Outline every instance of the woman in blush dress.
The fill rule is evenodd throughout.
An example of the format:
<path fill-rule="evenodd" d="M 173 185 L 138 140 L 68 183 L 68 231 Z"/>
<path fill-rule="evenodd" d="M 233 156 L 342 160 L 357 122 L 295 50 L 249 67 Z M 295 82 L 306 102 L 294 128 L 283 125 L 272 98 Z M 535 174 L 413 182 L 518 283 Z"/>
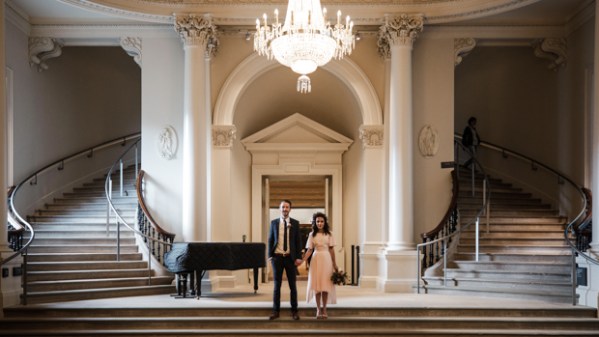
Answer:
<path fill-rule="evenodd" d="M 326 215 L 320 212 L 313 215 L 312 224 L 312 231 L 309 235 L 306 246 L 306 252 L 303 259 L 305 261 L 310 261 L 309 266 L 306 300 L 308 304 L 314 297 L 317 305 L 316 319 L 325 319 L 328 317 L 326 308 L 328 304 L 336 304 L 336 296 L 335 287 L 331 279 L 333 272 L 338 270 L 335 260 L 335 255 L 334 250 L 335 242 L 329 227 Z"/>

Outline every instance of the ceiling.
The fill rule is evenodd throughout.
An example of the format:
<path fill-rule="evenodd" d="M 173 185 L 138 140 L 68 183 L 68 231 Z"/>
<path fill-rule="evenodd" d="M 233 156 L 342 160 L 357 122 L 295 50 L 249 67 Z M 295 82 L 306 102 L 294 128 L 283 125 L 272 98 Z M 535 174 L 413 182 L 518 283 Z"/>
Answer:
<path fill-rule="evenodd" d="M 31 24 L 76 24 L 85 22 L 89 24 L 146 22 L 163 23 L 172 22 L 172 13 L 210 13 L 218 25 L 253 25 L 256 19 L 264 13 L 272 13 L 275 8 L 281 9 L 286 6 L 287 0 L 7 0 L 10 6 L 20 8 Z M 352 0 L 323 0 L 323 7 L 328 7 L 333 14 L 338 8 L 346 15 L 350 15 L 357 25 L 380 25 L 386 13 L 423 13 L 427 24 L 433 24 L 518 25 L 563 25 L 582 9 L 593 2 L 593 0 L 372 0 L 368 1 Z"/>
<path fill-rule="evenodd" d="M 81 31 L 103 25 L 110 27 L 121 25 L 172 25 L 174 13 L 210 13 L 219 30 L 234 29 L 244 25 L 247 32 L 254 25 L 255 19 L 265 13 L 272 13 L 275 8 L 284 9 L 288 0 L 6 0 L 7 4 L 19 14 L 32 28 L 33 34 L 43 35 L 58 26 Z M 339 8 L 345 14 L 351 15 L 358 29 L 376 30 L 383 22 L 386 13 L 423 13 L 425 17 L 425 31 L 427 26 L 520 26 L 565 27 L 588 6 L 594 6 L 594 0 L 366 0 L 321 0 L 332 14 Z M 309 95 L 300 95 L 295 90 L 296 75 L 282 66 L 273 69 L 255 80 L 239 100 L 234 122 L 238 129 L 238 140 L 246 137 L 277 121 L 297 112 L 355 140 L 362 121 L 358 105 L 350 90 L 330 73 L 321 69 L 311 75 L 313 90 Z M 357 48 L 363 44 L 376 51 L 376 41 L 359 41 Z"/>

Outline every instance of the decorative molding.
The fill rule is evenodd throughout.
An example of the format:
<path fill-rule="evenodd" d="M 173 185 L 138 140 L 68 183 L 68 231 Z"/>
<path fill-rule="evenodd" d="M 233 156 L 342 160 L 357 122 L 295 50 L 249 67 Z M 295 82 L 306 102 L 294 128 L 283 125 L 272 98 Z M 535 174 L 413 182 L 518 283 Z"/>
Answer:
<path fill-rule="evenodd" d="M 121 47 L 126 51 L 129 56 L 133 57 L 135 62 L 141 67 L 142 65 L 142 42 L 141 38 L 137 37 L 120 37 L 120 43 Z"/>
<path fill-rule="evenodd" d="M 430 125 L 425 125 L 420 131 L 418 139 L 418 143 L 420 152 L 423 157 L 432 157 L 436 155 L 438 151 L 439 145 L 439 140 L 438 131 Z"/>
<path fill-rule="evenodd" d="M 383 146 L 384 136 L 384 127 L 381 125 L 361 125 L 359 129 L 359 136 L 363 144 L 363 148 L 380 148 Z"/>
<path fill-rule="evenodd" d="M 62 48 L 63 44 L 58 39 L 54 39 L 49 37 L 29 37 L 29 58 L 30 66 L 37 66 L 38 71 L 48 70 L 48 65 L 44 62 L 49 59 L 60 56 L 62 52 Z"/>
<path fill-rule="evenodd" d="M 206 14 L 200 17 L 194 14 L 188 14 L 190 15 L 179 16 L 175 16 L 175 21 L 174 26 L 175 30 L 180 36 L 185 44 L 186 45 L 198 45 L 205 46 L 207 56 L 214 55 L 217 51 L 219 43 L 217 35 L 218 34 L 217 27 L 213 24 L 211 16 Z"/>
<path fill-rule="evenodd" d="M 212 140 L 213 146 L 223 148 L 230 148 L 233 144 L 233 142 L 236 138 L 236 127 L 233 125 L 212 125 Z"/>
<path fill-rule="evenodd" d="M 466 56 L 475 48 L 476 44 L 476 40 L 472 38 L 458 38 L 454 40 L 454 46 L 455 66 L 460 64 L 465 56 Z"/>
<path fill-rule="evenodd" d="M 551 70 L 557 70 L 560 66 L 565 66 L 566 62 L 567 54 L 567 43 L 565 38 L 546 38 L 533 42 L 534 54 L 538 57 L 548 59 L 551 63 L 547 66 Z"/>
<path fill-rule="evenodd" d="M 174 158 L 178 148 L 178 140 L 177 135 L 173 127 L 169 126 L 165 126 L 161 131 L 158 136 L 157 143 L 158 151 L 161 157 L 167 160 L 170 160 Z"/>
<path fill-rule="evenodd" d="M 379 27 L 378 39 L 377 44 L 379 54 L 385 58 L 390 57 L 390 50 L 391 45 L 412 45 L 419 33 L 421 33 L 423 29 L 424 18 L 422 14 L 399 14 L 401 15 L 390 17 L 388 15 L 385 19 L 385 23 Z"/>

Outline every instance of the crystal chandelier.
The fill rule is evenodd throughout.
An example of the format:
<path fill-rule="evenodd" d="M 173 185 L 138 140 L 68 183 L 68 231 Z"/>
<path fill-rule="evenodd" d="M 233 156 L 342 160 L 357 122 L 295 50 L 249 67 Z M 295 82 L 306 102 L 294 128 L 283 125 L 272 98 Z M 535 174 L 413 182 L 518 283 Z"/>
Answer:
<path fill-rule="evenodd" d="M 254 36 L 254 49 L 260 55 L 264 55 L 270 60 L 274 58 L 283 65 L 289 67 L 295 72 L 300 74 L 297 84 L 297 90 L 301 93 L 309 93 L 311 89 L 310 79 L 307 75 L 315 71 L 318 66 L 323 66 L 333 58 L 340 59 L 351 53 L 355 45 L 355 38 L 352 32 L 353 23 L 347 15 L 344 25 L 341 20 L 341 11 L 337 11 L 337 23 L 332 27 L 329 21 L 325 22 L 326 14 L 326 9 L 321 9 L 320 0 L 289 0 L 285 21 L 282 26 L 279 21 L 277 8 L 274 12 L 275 22 L 269 27 L 266 14 L 263 15 L 263 23 L 256 19 L 256 32 Z"/>

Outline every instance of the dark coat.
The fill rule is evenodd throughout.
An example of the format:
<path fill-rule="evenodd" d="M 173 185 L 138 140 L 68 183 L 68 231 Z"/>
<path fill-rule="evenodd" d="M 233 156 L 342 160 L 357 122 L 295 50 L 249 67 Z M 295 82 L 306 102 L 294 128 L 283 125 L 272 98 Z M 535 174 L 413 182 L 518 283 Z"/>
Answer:
<path fill-rule="evenodd" d="M 302 259 L 302 252 L 301 239 L 300 226 L 299 221 L 289 217 L 289 222 L 291 226 L 288 233 L 289 237 L 289 249 L 292 260 Z M 269 233 L 268 244 L 268 257 L 272 258 L 275 252 L 278 243 L 279 231 L 279 225 L 280 219 L 278 218 L 271 221 Z"/>

